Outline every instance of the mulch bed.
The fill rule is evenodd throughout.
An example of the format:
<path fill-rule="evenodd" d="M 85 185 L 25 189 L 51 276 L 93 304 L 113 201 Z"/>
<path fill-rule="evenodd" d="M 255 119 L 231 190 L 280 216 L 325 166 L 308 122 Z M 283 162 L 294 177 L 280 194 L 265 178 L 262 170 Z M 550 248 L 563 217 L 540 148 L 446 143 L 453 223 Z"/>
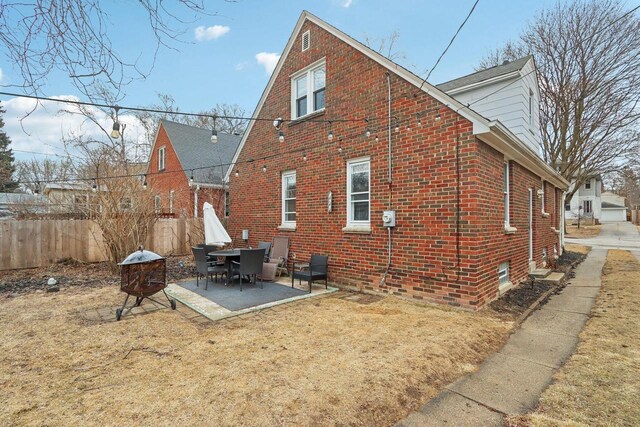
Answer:
<path fill-rule="evenodd" d="M 95 288 L 107 286 L 119 286 L 119 269 L 114 270 L 108 262 L 94 263 L 86 263 L 71 259 L 64 259 L 49 266 L 27 269 L 0 271 L 0 294 L 4 294 L 8 297 L 17 296 L 18 294 L 41 291 L 46 291 L 48 278 L 55 278 L 58 288 L 71 287 L 84 287 Z M 176 256 L 167 258 L 167 278 L 169 282 L 196 276 L 193 256 Z"/>
<path fill-rule="evenodd" d="M 555 287 L 553 294 L 557 293 L 564 288 L 567 278 L 571 278 L 575 276 L 573 268 L 585 259 L 587 255 L 574 252 L 565 251 L 557 261 L 555 271 L 569 273 L 562 282 L 558 286 L 542 283 L 534 283 L 533 279 L 528 279 L 508 291 L 499 298 L 489 304 L 490 308 L 500 314 L 513 318 L 517 318 L 521 315 L 545 293 Z M 539 306 L 544 305 L 548 300 L 549 296 L 540 302 Z"/>

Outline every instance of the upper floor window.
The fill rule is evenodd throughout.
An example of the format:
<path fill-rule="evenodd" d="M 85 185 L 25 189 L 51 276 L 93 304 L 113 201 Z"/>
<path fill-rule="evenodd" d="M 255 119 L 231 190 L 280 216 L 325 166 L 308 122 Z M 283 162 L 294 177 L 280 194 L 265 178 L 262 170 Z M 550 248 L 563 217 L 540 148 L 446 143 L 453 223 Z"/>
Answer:
<path fill-rule="evenodd" d="M 161 171 L 165 169 L 165 154 L 166 148 L 163 146 L 158 149 L 158 170 Z"/>
<path fill-rule="evenodd" d="M 591 180 L 587 180 L 589 181 L 585 182 L 585 189 L 591 189 Z"/>
<path fill-rule="evenodd" d="M 370 160 L 368 159 L 360 159 L 349 161 L 347 165 L 347 211 L 348 225 L 355 226 L 368 226 L 370 223 Z"/>
<path fill-rule="evenodd" d="M 282 224 L 289 225 L 296 225 L 296 171 L 289 171 L 282 174 Z"/>
<path fill-rule="evenodd" d="M 161 200 L 160 195 L 155 195 L 154 200 L 154 209 L 156 213 L 160 213 L 161 209 Z"/>
<path fill-rule="evenodd" d="M 326 65 L 324 61 L 320 64 L 315 64 L 307 69 L 293 76 L 292 81 L 292 117 L 295 119 L 325 108 Z"/>

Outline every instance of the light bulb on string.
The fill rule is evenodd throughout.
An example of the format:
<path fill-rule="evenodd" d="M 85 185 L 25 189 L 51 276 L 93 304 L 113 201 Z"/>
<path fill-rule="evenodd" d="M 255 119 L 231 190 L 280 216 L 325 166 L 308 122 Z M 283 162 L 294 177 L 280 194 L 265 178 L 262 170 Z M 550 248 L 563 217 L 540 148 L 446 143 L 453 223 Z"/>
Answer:
<path fill-rule="evenodd" d="M 267 171 L 267 167 L 265 164 L 262 168 L 262 171 L 265 172 Z"/>
<path fill-rule="evenodd" d="M 307 161 L 307 156 L 305 152 L 303 155 L 303 161 L 307 162 L 305 161 Z"/>
<path fill-rule="evenodd" d="M 240 170 L 236 169 L 235 174 L 236 177 L 240 176 L 239 175 L 239 171 Z"/>
<path fill-rule="evenodd" d="M 281 143 L 285 141 L 285 136 L 283 131 L 279 131 L 278 139 Z"/>

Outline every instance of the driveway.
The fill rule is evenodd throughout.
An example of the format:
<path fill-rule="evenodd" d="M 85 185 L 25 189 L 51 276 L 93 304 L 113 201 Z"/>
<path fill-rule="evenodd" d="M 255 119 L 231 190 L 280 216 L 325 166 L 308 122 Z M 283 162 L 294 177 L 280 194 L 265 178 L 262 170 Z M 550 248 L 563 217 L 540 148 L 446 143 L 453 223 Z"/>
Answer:
<path fill-rule="evenodd" d="M 566 243 L 570 243 L 602 248 L 607 249 L 619 249 L 635 251 L 640 251 L 640 234 L 636 226 L 629 222 L 615 222 L 611 223 L 603 223 L 601 229 L 600 235 L 593 238 L 565 238 Z"/>

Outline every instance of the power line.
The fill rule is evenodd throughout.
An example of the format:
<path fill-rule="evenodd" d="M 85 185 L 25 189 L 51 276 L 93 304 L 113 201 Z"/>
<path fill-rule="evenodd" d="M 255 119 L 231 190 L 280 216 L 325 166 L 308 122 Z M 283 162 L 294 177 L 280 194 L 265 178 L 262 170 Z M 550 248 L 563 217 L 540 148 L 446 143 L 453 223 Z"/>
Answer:
<path fill-rule="evenodd" d="M 52 102 L 112 109 L 116 111 L 122 111 L 122 110 L 154 113 L 195 117 L 219 119 L 231 119 L 253 121 L 272 121 L 276 118 L 247 117 L 239 116 L 230 116 L 207 113 L 199 113 L 176 111 L 166 110 L 144 107 L 137 107 L 114 105 L 92 102 L 64 99 L 53 98 L 44 96 L 30 95 L 7 92 L 0 92 L 0 95 L 32 99 L 40 101 L 48 101 Z M 309 122 L 324 123 L 341 122 L 362 122 L 366 120 L 365 118 L 347 119 L 349 118 L 333 118 L 331 119 L 309 119 L 304 121 Z"/>
<path fill-rule="evenodd" d="M 480 0 L 476 0 L 468 14 L 455 33 L 447 46 L 441 54 L 437 60 L 435 64 L 430 70 L 420 86 L 420 91 L 423 86 L 427 81 L 432 73 L 440 62 L 449 49 L 459 33 L 466 23 L 474 11 L 476 7 Z"/>

